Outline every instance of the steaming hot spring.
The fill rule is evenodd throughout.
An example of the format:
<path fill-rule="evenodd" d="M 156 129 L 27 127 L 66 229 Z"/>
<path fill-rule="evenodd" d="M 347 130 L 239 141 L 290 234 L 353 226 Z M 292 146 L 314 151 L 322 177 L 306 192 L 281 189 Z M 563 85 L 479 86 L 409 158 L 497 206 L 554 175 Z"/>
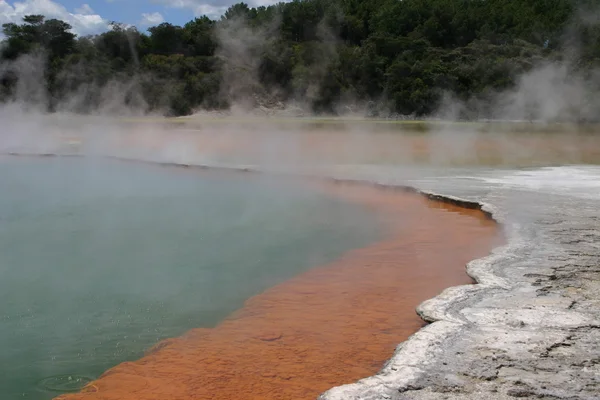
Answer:
<path fill-rule="evenodd" d="M 230 396 L 222 387 L 230 384 L 235 390 L 254 388 L 259 395 L 278 388 L 283 397 L 304 397 L 376 372 L 400 340 L 422 324 L 414 314 L 414 305 L 448 285 L 469 282 L 461 267 L 489 242 L 484 239 L 462 246 L 450 264 L 440 269 L 437 238 L 459 223 L 466 236 L 492 235 L 493 224 L 442 205 L 430 205 L 422 198 L 396 193 L 380 194 L 377 189 L 305 183 L 260 175 L 184 169 L 106 159 L 74 157 L 3 157 L 0 161 L 1 269 L 0 292 L 2 308 L 1 360 L 12 367 L 0 376 L 0 388 L 7 398 L 49 399 L 65 393 L 104 387 L 103 382 L 91 383 L 109 369 L 127 361 L 152 360 L 165 365 L 164 374 L 201 383 L 205 391 Z M 445 218 L 446 231 L 413 231 L 424 219 Z M 346 357 L 352 366 L 342 373 L 331 371 L 327 365 Z M 194 346 L 177 356 L 168 351 L 174 346 Z M 168 382 L 144 373 L 139 378 L 160 384 Z M 178 363 L 195 362 L 191 370 Z M 179 337 L 173 345 L 162 341 Z"/>
<path fill-rule="evenodd" d="M 523 150 L 501 158 L 507 141 L 489 142 L 489 137 L 471 137 L 463 143 L 440 134 L 374 134 L 370 143 L 361 136 L 330 134 L 293 134 L 261 141 L 248 136 L 213 141 L 210 150 L 199 133 L 192 147 L 185 133 L 157 141 L 158 136 L 138 148 L 139 138 L 129 135 L 116 152 L 80 136 L 62 136 L 62 157 L 38 157 L 31 153 L 57 153 L 57 148 L 37 148 L 26 156 L 0 156 L 0 269 L 1 339 L 0 358 L 8 367 L 0 377 L 0 390 L 6 398 L 51 399 L 231 399 L 244 392 L 244 398 L 268 399 L 315 398 L 326 390 L 376 374 L 393 354 L 397 345 L 425 325 L 414 308 L 449 287 L 474 282 L 465 274 L 465 265 L 504 242 L 497 224 L 477 204 L 427 196 L 373 183 L 399 184 L 410 171 L 422 174 L 413 185 L 476 198 L 476 181 L 492 185 L 504 179 L 506 166 L 489 169 L 499 161 L 509 164 L 531 153 Z M 305 161 L 303 175 L 325 174 L 323 160 L 336 158 L 340 162 L 325 170 L 329 176 L 353 178 L 338 181 L 292 177 L 280 161 L 291 160 L 295 168 Z M 183 153 L 185 164 L 250 165 L 259 157 L 268 173 L 251 173 L 236 169 L 187 167 L 147 161 L 179 162 Z M 458 163 L 460 155 L 468 154 L 469 167 Z M 204 148 L 201 160 L 190 156 Z"/>

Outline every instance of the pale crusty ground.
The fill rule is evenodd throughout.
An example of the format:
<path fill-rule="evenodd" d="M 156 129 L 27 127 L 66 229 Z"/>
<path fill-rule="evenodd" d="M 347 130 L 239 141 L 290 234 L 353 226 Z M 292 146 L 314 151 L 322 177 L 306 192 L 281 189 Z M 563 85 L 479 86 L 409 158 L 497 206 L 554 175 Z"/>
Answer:
<path fill-rule="evenodd" d="M 432 323 L 399 346 L 396 353 L 379 374 L 353 384 L 332 389 L 321 396 L 321 400 L 354 399 L 508 399 L 512 398 L 553 399 L 600 399 L 600 245 L 599 196 L 583 197 L 520 190 L 453 177 L 448 173 L 443 179 L 416 179 L 413 184 L 424 189 L 484 202 L 506 228 L 509 244 L 496 250 L 491 256 L 469 263 L 468 272 L 481 284 L 447 289 L 442 295 L 425 302 L 418 307 L 419 314 Z M 393 181 L 393 177 L 373 174 L 369 179 Z"/>

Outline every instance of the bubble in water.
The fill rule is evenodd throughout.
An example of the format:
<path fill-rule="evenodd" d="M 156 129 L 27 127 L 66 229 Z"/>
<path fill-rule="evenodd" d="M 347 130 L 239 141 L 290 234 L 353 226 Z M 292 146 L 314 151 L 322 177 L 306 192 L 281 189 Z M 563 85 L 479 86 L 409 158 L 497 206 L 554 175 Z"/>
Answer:
<path fill-rule="evenodd" d="M 92 381 L 92 379 L 84 376 L 76 375 L 56 375 L 41 380 L 39 384 L 43 389 L 47 391 L 58 392 L 76 392 L 80 390 L 85 386 Z"/>

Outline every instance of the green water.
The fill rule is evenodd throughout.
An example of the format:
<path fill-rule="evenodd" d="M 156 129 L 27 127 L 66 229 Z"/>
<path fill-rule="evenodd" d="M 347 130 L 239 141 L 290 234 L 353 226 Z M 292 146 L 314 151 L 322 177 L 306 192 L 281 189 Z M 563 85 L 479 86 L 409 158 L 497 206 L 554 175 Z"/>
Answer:
<path fill-rule="evenodd" d="M 0 158 L 0 399 L 50 399 L 64 391 L 74 390 L 119 362 L 139 358 L 145 350 L 161 339 L 179 335 L 194 327 L 212 327 L 233 311 L 241 307 L 246 299 L 313 266 L 333 260 L 350 248 L 364 245 L 376 239 L 381 233 L 373 215 L 366 210 L 302 187 L 248 174 L 225 174 L 113 161 L 76 158 Z"/>

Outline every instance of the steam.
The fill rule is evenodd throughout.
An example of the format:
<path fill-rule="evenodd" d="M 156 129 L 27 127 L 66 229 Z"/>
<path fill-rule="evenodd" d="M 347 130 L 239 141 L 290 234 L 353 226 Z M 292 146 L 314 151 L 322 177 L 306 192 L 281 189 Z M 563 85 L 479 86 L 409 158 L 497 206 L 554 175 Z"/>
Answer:
<path fill-rule="evenodd" d="M 460 101 L 453 93 L 446 93 L 437 111 L 426 125 L 357 123 L 371 113 L 374 103 L 385 105 L 388 99 L 374 99 L 370 102 L 358 102 L 351 91 L 340 93 L 330 115 L 343 116 L 331 124 L 298 122 L 290 123 L 276 117 L 323 115 L 324 111 L 313 112 L 312 106 L 330 81 L 332 68 L 340 59 L 338 36 L 326 18 L 344 18 L 340 13 L 326 16 L 317 26 L 314 41 L 302 52 L 293 55 L 304 59 L 291 74 L 292 96 L 287 98 L 278 86 L 261 86 L 261 62 L 266 54 L 275 57 L 286 57 L 291 50 L 278 45 L 282 41 L 279 16 L 257 28 L 241 15 L 217 23 L 216 34 L 219 45 L 216 55 L 222 64 L 221 101 L 229 105 L 228 113 L 198 110 L 192 116 L 175 120 L 164 120 L 170 92 L 182 89 L 174 84 L 161 95 L 158 104 L 146 104 L 144 90 L 150 90 L 165 79 L 145 73 L 138 67 L 130 74 L 125 73 L 105 82 L 86 80 L 92 66 L 82 61 L 63 69 L 55 81 L 67 94 L 62 101 L 48 97 L 45 75 L 44 53 L 31 54 L 0 65 L 0 76 L 16 78 L 12 94 L 0 108 L 3 127 L 0 137 L 0 152 L 46 152 L 98 154 L 159 161 L 209 165 L 264 166 L 280 170 L 303 167 L 327 173 L 327 165 L 419 163 L 446 165 L 466 160 L 480 162 L 479 154 L 484 147 L 488 163 L 521 162 L 534 154 L 537 143 L 529 138 L 510 136 L 508 132 L 495 132 L 493 151 L 481 124 L 454 124 L 467 116 L 482 120 L 519 121 L 525 123 L 583 122 L 595 120 L 600 110 L 600 70 L 579 68 L 575 46 L 571 55 L 562 60 L 543 60 L 516 79 L 513 88 Z M 587 159 L 582 154 L 587 139 L 577 138 L 579 144 L 557 143 L 570 161 Z M 576 36 L 571 28 L 565 31 L 563 40 L 573 42 Z M 596 25 L 596 18 L 585 12 L 584 23 Z M 427 131 L 426 139 L 418 139 L 421 130 Z M 395 135 L 399 131 L 409 134 L 404 139 Z M 522 140 L 530 140 L 530 147 L 524 146 Z M 129 49 L 136 52 L 130 39 Z"/>
<path fill-rule="evenodd" d="M 237 15 L 216 24 L 216 36 L 219 44 L 216 55 L 222 62 L 221 103 L 229 105 L 229 115 L 247 115 L 251 113 L 261 115 L 312 115 L 315 104 L 318 112 L 340 116 L 367 116 L 374 101 L 384 105 L 387 99 L 374 99 L 369 103 L 357 101 L 351 90 L 339 94 L 332 109 L 319 109 L 318 99 L 333 79 L 332 68 L 339 60 L 337 34 L 330 29 L 329 19 L 344 19 L 339 10 L 337 15 L 328 15 L 318 23 L 314 42 L 308 42 L 302 51 L 296 50 L 293 56 L 301 60 L 292 71 L 292 98 L 283 95 L 283 90 L 275 85 L 263 86 L 260 79 L 261 62 L 266 54 L 278 58 L 291 50 L 277 45 L 280 40 L 280 17 L 277 12 L 269 23 L 251 26 L 245 15 Z M 451 92 L 445 94 L 433 118 L 452 121 L 466 118 L 538 122 L 584 122 L 596 119 L 600 106 L 596 95 L 600 89 L 600 69 L 582 69 L 575 61 L 578 57 L 578 38 L 574 26 L 597 26 L 598 12 L 588 10 L 575 13 L 575 19 L 566 29 L 563 40 L 569 50 L 563 60 L 543 60 L 516 79 L 514 87 L 507 90 L 459 101 Z M 43 51 L 23 56 L 12 62 L 4 62 L 0 67 L 0 76 L 12 78 L 16 82 L 10 98 L 4 93 L 4 102 L 20 104 L 23 108 L 43 111 L 48 104 L 52 111 L 98 115 L 127 116 L 148 115 L 153 108 L 153 115 L 166 114 L 169 93 L 164 93 L 159 104 L 146 104 L 143 87 L 152 88 L 152 82 L 164 80 L 141 71 L 133 40 L 128 30 L 119 25 L 112 25 L 113 29 L 125 31 L 135 68 L 135 74 L 114 77 L 107 82 L 90 82 L 86 79 L 92 66 L 83 61 L 66 67 L 57 75 L 55 84 L 67 94 L 63 100 L 49 98 L 44 73 L 46 65 Z M 171 90 L 182 90 L 172 84 Z"/>
<path fill-rule="evenodd" d="M 8 62 L 0 63 L 0 76 L 4 78 L 13 78 L 15 82 L 12 97 L 6 100 L 10 103 L 18 103 L 25 109 L 37 109 L 42 108 L 47 101 L 47 92 L 43 84 L 45 77 L 45 58 L 43 52 L 39 52 L 25 55 L 12 62 Z M 3 95 L 8 97 L 8 94 Z"/>
<path fill-rule="evenodd" d="M 326 81 L 329 77 L 330 67 L 334 65 L 338 60 L 337 44 L 338 40 L 337 37 L 328 27 L 324 18 L 317 25 L 316 35 L 319 40 L 313 43 L 308 53 L 303 55 L 305 59 L 303 63 L 297 66 L 293 72 L 294 78 L 293 83 L 296 101 L 305 109 L 310 107 L 321 95 L 321 92 L 326 85 Z M 335 107 L 335 109 L 340 109 L 343 107 Z"/>
<path fill-rule="evenodd" d="M 534 59 L 532 67 L 522 74 L 516 77 L 514 86 L 506 90 L 484 94 L 483 98 L 475 96 L 464 101 L 459 100 L 451 93 L 446 93 L 434 117 L 452 121 L 463 119 L 496 120 L 519 122 L 534 122 L 542 124 L 560 123 L 577 124 L 597 121 L 600 108 L 598 97 L 600 90 L 600 69 L 597 67 L 589 68 L 582 59 L 582 39 L 579 34 L 581 27 L 594 28 L 598 26 L 600 13 L 598 8 L 581 7 L 574 14 L 561 37 L 562 58 L 558 59 Z M 546 45 L 550 44 L 548 39 Z"/>
<path fill-rule="evenodd" d="M 181 90 L 173 84 L 161 97 L 158 104 L 147 104 L 143 91 L 166 79 L 143 73 L 136 60 L 136 71 L 102 82 L 88 80 L 90 65 L 82 61 L 62 70 L 55 81 L 68 94 L 61 100 L 50 98 L 45 76 L 46 58 L 41 51 L 0 65 L 0 77 L 9 77 L 16 83 L 10 95 L 2 94 L 5 103 L 0 106 L 0 154 L 68 154 L 115 157 L 156 162 L 243 168 L 347 178 L 382 179 L 382 171 L 392 182 L 423 176 L 424 165 L 437 167 L 473 165 L 530 165 L 534 162 L 586 162 L 598 146 L 593 137 L 578 136 L 575 131 L 559 137 L 530 135 L 534 123 L 583 122 L 596 119 L 599 111 L 600 70 L 584 71 L 574 62 L 575 56 L 562 60 L 541 62 L 519 77 L 512 88 L 479 98 L 459 99 L 452 93 L 446 93 L 437 111 L 427 124 L 366 123 L 363 117 L 370 114 L 375 103 L 386 105 L 387 99 L 373 99 L 373 103 L 359 102 L 351 91 L 340 93 L 333 109 L 314 112 L 313 105 L 332 79 L 331 70 L 340 60 L 338 36 L 324 19 L 317 26 L 317 39 L 305 54 L 294 54 L 305 58 L 292 74 L 292 96 L 287 98 L 276 85 L 266 87 L 261 85 L 261 61 L 265 54 L 283 58 L 290 49 L 280 49 L 280 21 L 276 18 L 262 28 L 253 27 L 242 17 L 219 22 L 216 33 L 219 44 L 217 55 L 224 66 L 219 100 L 229 105 L 229 113 L 197 110 L 192 117 L 165 119 L 170 91 Z M 480 124 L 458 124 L 466 115 L 477 118 L 525 122 L 525 132 L 510 132 L 523 126 L 500 127 L 490 136 Z M 322 116 L 325 112 L 346 117 L 335 120 L 285 119 L 289 116 Z M 540 140 L 554 151 L 548 158 L 538 153 Z M 136 52 L 128 35 L 130 51 Z M 587 18 L 588 23 L 596 24 L 595 19 Z"/>
<path fill-rule="evenodd" d="M 504 115 L 513 120 L 539 121 L 543 122 L 564 121 L 578 121 L 582 119 L 594 117 L 591 113 L 598 105 L 591 102 L 590 96 L 593 92 L 589 91 L 585 79 L 581 76 L 575 75 L 569 66 L 562 64 L 545 64 L 524 75 L 518 80 L 517 91 L 499 94 L 499 102 L 500 117 Z"/>
<path fill-rule="evenodd" d="M 243 15 L 221 20 L 217 25 L 216 34 L 219 45 L 216 54 L 223 64 L 223 83 L 221 89 L 221 95 L 225 103 L 230 105 L 230 114 L 237 115 L 252 113 L 262 115 L 282 114 L 287 115 L 312 115 L 311 107 L 319 97 L 323 88 L 327 81 L 330 68 L 338 60 L 337 35 L 329 29 L 325 17 L 317 25 L 316 34 L 317 40 L 309 43 L 304 51 L 294 50 L 294 56 L 301 59 L 292 72 L 292 96 L 288 97 L 284 94 L 285 88 L 275 85 L 263 85 L 260 79 L 261 62 L 268 56 L 276 59 L 286 57 L 291 50 L 278 45 L 282 41 L 280 27 L 282 18 L 278 13 L 269 22 L 256 27 L 250 25 L 248 20 Z M 334 107 L 334 112 L 342 107 Z"/>
<path fill-rule="evenodd" d="M 223 20 L 217 25 L 216 32 L 219 45 L 216 56 L 223 62 L 223 84 L 221 88 L 221 95 L 234 111 L 248 112 L 261 106 L 259 99 L 270 95 L 262 86 L 259 80 L 259 69 L 262 56 L 273 44 L 277 40 L 279 21 L 275 20 L 263 27 L 254 28 L 249 26 L 244 16 L 238 16 L 228 20 Z"/>

